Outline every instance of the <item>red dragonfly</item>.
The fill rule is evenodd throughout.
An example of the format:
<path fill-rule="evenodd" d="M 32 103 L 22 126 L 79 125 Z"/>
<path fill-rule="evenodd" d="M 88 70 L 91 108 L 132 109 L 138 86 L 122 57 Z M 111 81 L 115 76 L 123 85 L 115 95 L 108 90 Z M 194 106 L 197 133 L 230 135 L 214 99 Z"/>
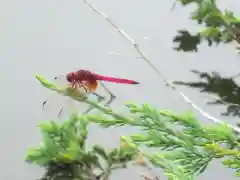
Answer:
<path fill-rule="evenodd" d="M 106 98 L 96 92 L 97 89 L 100 85 L 110 96 L 110 97 L 109 101 L 104 104 L 104 106 L 108 106 L 116 97 L 101 81 L 124 84 L 130 84 L 134 85 L 135 84 L 139 84 L 139 82 L 132 80 L 121 78 L 110 77 L 97 74 L 90 71 L 81 69 L 75 72 L 68 73 L 67 75 L 63 75 L 55 77 L 54 80 L 59 80 L 64 79 L 68 84 L 66 85 L 73 87 L 73 88 L 77 88 L 82 90 L 86 92 L 83 92 L 87 94 L 92 94 L 98 97 L 98 101 L 101 101 Z M 42 104 L 44 107 L 48 101 L 49 100 L 45 100 Z M 62 107 L 58 114 L 59 115 L 62 113 L 63 109 Z M 90 107 L 87 111 L 83 112 L 85 113 L 89 112 L 92 108 Z"/>

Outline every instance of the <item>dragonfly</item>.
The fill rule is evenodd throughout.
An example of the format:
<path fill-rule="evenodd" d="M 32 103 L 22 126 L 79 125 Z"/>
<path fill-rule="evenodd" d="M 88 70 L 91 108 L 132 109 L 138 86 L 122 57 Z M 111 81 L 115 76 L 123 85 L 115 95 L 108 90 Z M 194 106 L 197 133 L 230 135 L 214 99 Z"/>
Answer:
<path fill-rule="evenodd" d="M 109 94 L 110 98 L 104 105 L 104 106 L 108 106 L 115 100 L 116 96 L 107 88 L 103 82 L 107 82 L 121 84 L 127 84 L 132 85 L 141 84 L 137 81 L 123 78 L 119 78 L 107 76 L 105 76 L 92 72 L 88 70 L 81 69 L 74 72 L 67 73 L 66 75 L 62 75 L 54 77 L 54 81 L 57 82 L 65 82 L 62 84 L 64 84 L 69 87 L 76 88 L 74 89 L 80 90 L 87 95 L 91 94 L 97 97 L 99 103 L 100 102 L 102 101 L 106 98 L 104 96 L 98 93 L 97 94 L 97 90 L 100 86 Z M 64 108 L 62 106 L 60 110 L 58 113 L 58 117 L 60 116 Z M 45 100 L 42 104 L 43 108 L 49 101 L 49 100 Z M 89 112 L 94 108 L 90 107 L 83 113 L 87 113 Z"/>

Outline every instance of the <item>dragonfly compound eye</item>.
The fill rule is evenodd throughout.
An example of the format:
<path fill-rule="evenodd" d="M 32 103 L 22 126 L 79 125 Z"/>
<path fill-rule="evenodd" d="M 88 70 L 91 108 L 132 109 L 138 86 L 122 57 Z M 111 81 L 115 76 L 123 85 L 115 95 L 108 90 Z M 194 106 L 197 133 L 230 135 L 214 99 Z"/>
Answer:
<path fill-rule="evenodd" d="M 70 73 L 66 75 L 68 76 L 66 78 L 68 82 L 73 82 L 75 78 L 75 74 L 74 73 Z"/>

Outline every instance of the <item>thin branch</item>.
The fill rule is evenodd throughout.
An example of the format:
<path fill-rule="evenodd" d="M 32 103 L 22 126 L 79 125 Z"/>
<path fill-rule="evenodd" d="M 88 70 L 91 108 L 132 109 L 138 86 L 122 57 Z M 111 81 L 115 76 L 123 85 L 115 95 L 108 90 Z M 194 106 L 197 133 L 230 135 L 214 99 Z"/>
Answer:
<path fill-rule="evenodd" d="M 163 76 L 161 72 L 152 64 L 149 58 L 144 55 L 144 54 L 140 49 L 138 44 L 123 30 L 119 27 L 104 13 L 99 10 L 94 6 L 86 0 L 84 0 L 84 3 L 92 10 L 96 13 L 104 18 L 116 31 L 132 44 L 133 48 L 137 51 L 141 58 L 146 61 L 149 66 L 156 72 L 169 87 L 180 95 L 184 100 L 184 101 L 190 105 L 196 110 L 203 115 L 203 116 L 217 124 L 224 124 L 224 122 L 212 116 L 208 113 L 203 110 L 196 105 L 182 92 L 177 90 L 177 88 Z M 240 133 L 240 128 L 236 127 L 232 125 L 228 124 L 231 128 Z"/>
<path fill-rule="evenodd" d="M 160 178 L 158 176 L 153 173 L 153 169 L 149 166 L 148 165 L 144 166 L 146 167 L 152 178 L 150 179 L 150 178 L 145 175 L 140 175 L 147 180 L 147 178 L 148 178 L 151 180 L 160 180 Z"/>
<path fill-rule="evenodd" d="M 240 105 L 235 103 L 230 103 L 223 100 L 219 97 L 212 95 L 203 95 L 203 96 L 212 98 L 213 99 L 220 102 L 225 105 L 227 106 L 231 106 L 240 108 Z"/>
<path fill-rule="evenodd" d="M 151 168 L 147 161 L 146 161 L 141 157 L 143 156 L 140 152 L 139 155 L 140 153 L 140 157 L 138 158 L 137 159 L 133 164 L 134 165 L 136 165 L 144 167 L 147 171 L 149 175 L 149 176 L 146 176 L 145 174 L 140 175 L 140 177 L 144 178 L 146 180 L 160 180 L 160 179 L 154 172 L 153 168 Z M 151 176 L 151 178 L 149 177 L 150 176 Z"/>

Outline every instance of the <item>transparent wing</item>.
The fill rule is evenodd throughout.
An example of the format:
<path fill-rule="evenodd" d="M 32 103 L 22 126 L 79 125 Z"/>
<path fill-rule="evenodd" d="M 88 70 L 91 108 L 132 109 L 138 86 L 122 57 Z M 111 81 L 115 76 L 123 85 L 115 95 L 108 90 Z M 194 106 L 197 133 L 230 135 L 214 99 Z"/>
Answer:
<path fill-rule="evenodd" d="M 79 112 L 86 113 L 91 111 L 94 109 L 91 106 L 83 102 L 80 102 L 76 101 L 69 97 L 65 96 L 63 96 L 55 92 L 50 92 L 49 97 L 43 103 L 43 109 L 47 116 L 54 119 L 56 118 L 60 118 L 61 119 L 66 118 L 71 114 L 75 112 Z M 102 103 L 102 105 L 109 105 L 115 98 L 115 97 L 110 91 L 103 83 L 99 83 L 99 87 L 97 88 L 96 92 L 86 94 L 90 100 L 97 102 Z M 61 75 L 54 78 L 54 82 L 57 86 L 61 88 L 65 88 L 71 86 L 66 79 L 66 76 L 62 75 Z M 77 90 L 81 92 L 82 93 L 86 93 L 85 89 L 79 86 Z M 109 97 L 110 94 L 110 99 Z"/>
<path fill-rule="evenodd" d="M 55 92 L 50 92 L 48 96 L 44 102 L 43 103 L 43 110 L 45 114 L 46 114 L 48 118 L 52 118 L 54 119 L 58 118 L 62 119 L 63 118 L 68 117 L 69 114 L 80 110 L 84 112 L 89 107 L 87 104 L 76 101 L 69 97 L 61 95 Z M 67 80 L 66 81 L 66 76 L 62 75 L 55 77 L 53 81 L 58 87 L 62 88 L 66 88 L 71 86 Z M 86 93 L 85 89 L 81 88 L 78 88 L 78 92 L 79 91 L 82 93 Z"/>

